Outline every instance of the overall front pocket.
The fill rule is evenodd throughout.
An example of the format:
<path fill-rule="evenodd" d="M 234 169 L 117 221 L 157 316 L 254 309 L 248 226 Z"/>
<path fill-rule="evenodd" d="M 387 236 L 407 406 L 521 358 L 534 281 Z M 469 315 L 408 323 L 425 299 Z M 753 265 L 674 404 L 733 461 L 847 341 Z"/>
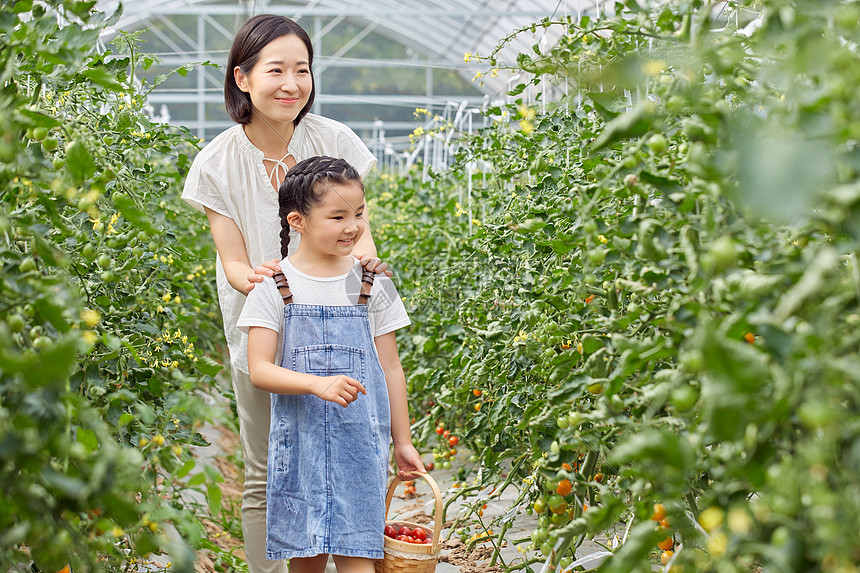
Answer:
<path fill-rule="evenodd" d="M 361 381 L 364 377 L 363 367 L 365 350 L 347 346 L 330 344 L 321 344 L 300 347 L 293 349 L 292 365 L 294 371 L 303 372 L 320 376 L 346 375 Z"/>

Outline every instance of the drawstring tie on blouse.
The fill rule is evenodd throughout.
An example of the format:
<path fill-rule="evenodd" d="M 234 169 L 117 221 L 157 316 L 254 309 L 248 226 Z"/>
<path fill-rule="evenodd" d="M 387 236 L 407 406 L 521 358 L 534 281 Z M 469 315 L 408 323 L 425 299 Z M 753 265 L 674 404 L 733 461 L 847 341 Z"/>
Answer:
<path fill-rule="evenodd" d="M 275 159 L 263 157 L 264 162 L 268 161 L 275 163 L 270 178 L 272 183 L 279 188 L 289 169 L 289 168 L 284 161 L 290 154 L 289 150 L 281 159 Z M 281 168 L 283 169 L 283 176 L 279 177 L 278 175 Z"/>

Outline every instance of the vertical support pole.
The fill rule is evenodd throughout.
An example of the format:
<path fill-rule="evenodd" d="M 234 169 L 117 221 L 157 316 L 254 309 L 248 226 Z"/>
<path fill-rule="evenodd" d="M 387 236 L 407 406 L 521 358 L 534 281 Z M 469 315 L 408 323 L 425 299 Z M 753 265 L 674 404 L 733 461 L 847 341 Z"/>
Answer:
<path fill-rule="evenodd" d="M 201 139 L 205 140 L 207 136 L 206 127 L 206 107 L 205 92 L 207 75 L 205 66 L 199 66 L 197 69 L 197 124 L 198 122 L 197 136 Z M 206 53 L 206 44 L 205 21 L 202 15 L 197 15 L 197 51 L 201 56 Z"/>
<path fill-rule="evenodd" d="M 316 38 L 316 44 L 314 48 L 315 53 L 319 55 L 323 54 L 323 36 L 321 33 L 323 25 L 322 24 L 322 16 L 316 15 L 313 20 L 314 30 L 314 38 Z M 323 71 L 318 74 L 314 74 L 314 85 L 316 96 L 319 96 L 321 92 Z M 315 100 L 313 107 L 313 114 L 322 115 L 322 107 L 321 98 L 317 97 Z"/>

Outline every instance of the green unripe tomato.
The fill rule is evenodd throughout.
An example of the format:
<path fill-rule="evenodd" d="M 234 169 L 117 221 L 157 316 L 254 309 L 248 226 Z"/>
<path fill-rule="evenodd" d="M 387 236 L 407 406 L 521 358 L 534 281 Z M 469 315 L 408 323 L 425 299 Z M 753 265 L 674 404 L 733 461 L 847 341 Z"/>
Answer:
<path fill-rule="evenodd" d="M 97 253 L 95 247 L 90 243 L 86 243 L 82 249 L 82 254 L 87 260 L 91 261 L 95 258 Z"/>
<path fill-rule="evenodd" d="M 661 154 L 665 152 L 668 148 L 669 143 L 667 139 L 664 135 L 660 134 L 654 134 L 648 139 L 647 144 L 648 148 L 655 154 Z"/>
<path fill-rule="evenodd" d="M 543 513 L 538 519 L 538 527 L 545 530 L 550 526 L 551 520 L 549 516 Z M 547 538 L 545 536 L 542 541 Z"/>
<path fill-rule="evenodd" d="M 42 142 L 42 147 L 44 151 L 49 152 L 54 151 L 58 146 L 58 142 L 57 138 L 53 137 L 46 137 Z"/>
<path fill-rule="evenodd" d="M 65 164 L 65 163 L 64 159 L 58 156 L 54 156 L 52 159 L 52 165 L 56 170 L 60 170 Z"/>
<path fill-rule="evenodd" d="M 32 257 L 25 257 L 19 265 L 19 270 L 21 273 L 25 273 L 37 270 L 37 265 L 35 259 Z"/>
<path fill-rule="evenodd" d="M 593 234 L 597 232 L 597 223 L 592 219 L 590 219 L 583 224 L 583 230 L 588 234 Z"/>
<path fill-rule="evenodd" d="M 47 137 L 48 133 L 48 129 L 45 127 L 37 127 L 33 129 L 32 135 L 33 135 L 32 139 L 36 141 L 42 141 Z"/>
<path fill-rule="evenodd" d="M 7 323 L 12 333 L 17 333 L 21 332 L 26 328 L 26 324 L 23 318 L 20 314 L 14 313 L 7 318 Z"/>
<path fill-rule="evenodd" d="M 109 283 L 114 282 L 118 280 L 118 276 L 114 271 L 110 270 L 106 270 L 101 273 L 101 278 L 103 282 Z"/>
<path fill-rule="evenodd" d="M 605 249 L 600 248 L 591 249 L 588 253 L 588 257 L 591 262 L 596 265 L 602 264 L 605 261 L 607 253 Z"/>
<path fill-rule="evenodd" d="M 544 542 L 540 547 L 540 549 L 541 553 L 545 556 L 549 556 L 552 552 L 553 548 L 548 542 Z"/>
<path fill-rule="evenodd" d="M 51 346 L 51 341 L 48 337 L 44 336 L 37 336 L 33 341 L 33 348 L 39 351 L 43 351 Z"/>
<path fill-rule="evenodd" d="M 718 238 L 710 245 L 709 252 L 712 258 L 715 269 L 718 272 L 730 268 L 734 265 L 737 255 L 735 244 L 731 238 L 725 235 L 723 235 Z"/>
<path fill-rule="evenodd" d="M 559 416 L 556 421 L 559 428 L 562 429 L 569 427 L 568 418 L 565 416 Z"/>
<path fill-rule="evenodd" d="M 103 269 L 108 269 L 113 265 L 113 260 L 108 254 L 104 253 L 98 256 L 97 262 L 98 266 Z"/>
<path fill-rule="evenodd" d="M 669 400 L 676 410 L 680 412 L 686 412 L 693 408 L 698 399 L 698 395 L 695 389 L 688 385 L 687 385 L 674 389 Z"/>

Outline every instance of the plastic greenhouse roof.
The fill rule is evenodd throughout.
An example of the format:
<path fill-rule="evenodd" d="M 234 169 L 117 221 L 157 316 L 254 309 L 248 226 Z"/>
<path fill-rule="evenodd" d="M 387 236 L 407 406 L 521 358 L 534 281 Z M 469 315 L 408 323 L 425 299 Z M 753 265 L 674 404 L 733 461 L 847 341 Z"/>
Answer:
<path fill-rule="evenodd" d="M 317 16 L 346 18 L 363 23 L 377 33 L 385 35 L 410 48 L 428 60 L 464 66 L 464 53 L 487 54 L 493 50 L 499 40 L 518 28 L 543 18 L 568 14 L 577 15 L 591 12 L 609 0 L 490 0 L 244 0 L 232 2 L 214 0 L 126 0 L 123 4 L 123 14 L 114 28 L 128 31 L 144 26 L 153 16 L 188 15 L 235 15 L 239 22 L 257 13 L 277 13 L 302 21 Z M 521 33 L 502 53 L 502 60 L 513 63 L 517 52 L 531 50 L 532 45 L 540 39 Z M 505 79 L 485 79 L 483 92 L 497 92 L 504 88 Z M 98 5 L 109 14 L 116 10 L 120 0 L 101 0 Z M 474 65 L 462 75 L 472 74 L 482 68 Z"/>
<path fill-rule="evenodd" d="M 99 9 L 111 15 L 122 5 L 119 20 L 102 34 L 106 42 L 119 31 L 145 30 L 141 37 L 150 42 L 144 49 L 158 57 L 159 63 L 148 71 L 159 75 L 190 63 L 208 61 L 223 66 L 235 31 L 249 16 L 271 12 L 293 18 L 308 31 L 315 47 L 314 75 L 318 91 L 313 111 L 346 123 L 368 141 L 372 139 L 382 148 L 411 146 L 406 136 L 440 114 L 445 120 L 455 115 L 471 127 L 472 112 L 492 101 L 496 101 L 523 79 L 504 70 L 505 64 L 514 65 L 518 52 L 530 52 L 536 43 L 547 49 L 556 42 L 558 31 L 555 27 L 517 35 L 495 56 L 501 71 L 489 74 L 490 64 L 464 55 L 488 55 L 512 32 L 548 17 L 583 16 L 608 7 L 608 0 L 98 0 Z M 155 118 L 191 128 L 203 140 L 231 125 L 223 106 L 223 72 L 202 66 L 182 78 L 173 77 L 152 91 L 148 97 Z M 426 118 L 419 117 L 418 109 L 431 110 Z"/>

